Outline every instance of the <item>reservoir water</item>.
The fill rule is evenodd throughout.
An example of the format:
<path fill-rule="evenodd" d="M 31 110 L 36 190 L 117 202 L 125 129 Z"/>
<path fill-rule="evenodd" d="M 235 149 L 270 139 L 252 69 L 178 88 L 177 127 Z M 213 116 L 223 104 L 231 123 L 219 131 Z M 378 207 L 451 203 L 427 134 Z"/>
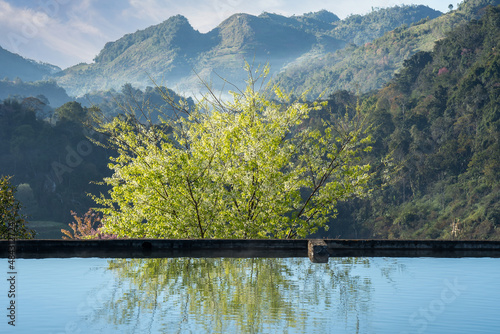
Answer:
<path fill-rule="evenodd" d="M 6 317 L 8 281 L 2 280 L 3 321 L 0 325 L 0 332 L 31 333 L 321 333 L 500 333 L 500 258 L 357 258 L 330 258 L 329 264 L 313 264 L 306 258 L 198 258 L 122 259 L 86 258 L 44 259 L 17 259 L 16 304 L 16 327 L 10 326 Z"/>

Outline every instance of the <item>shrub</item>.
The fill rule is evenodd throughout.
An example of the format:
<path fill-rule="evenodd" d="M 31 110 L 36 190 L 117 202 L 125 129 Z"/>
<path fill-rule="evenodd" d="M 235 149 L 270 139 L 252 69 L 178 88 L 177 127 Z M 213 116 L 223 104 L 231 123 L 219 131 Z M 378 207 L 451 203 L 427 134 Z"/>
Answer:
<path fill-rule="evenodd" d="M 21 208 L 21 204 L 15 197 L 16 187 L 11 184 L 10 181 L 11 177 L 7 176 L 1 176 L 0 181 L 0 239 L 31 239 L 35 237 L 36 232 L 26 227 L 27 222 L 19 212 Z"/>

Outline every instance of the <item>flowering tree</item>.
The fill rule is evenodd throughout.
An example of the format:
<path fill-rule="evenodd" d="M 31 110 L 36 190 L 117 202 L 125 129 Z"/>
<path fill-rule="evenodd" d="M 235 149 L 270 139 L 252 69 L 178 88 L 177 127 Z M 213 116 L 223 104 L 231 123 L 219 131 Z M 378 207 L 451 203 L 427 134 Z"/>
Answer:
<path fill-rule="evenodd" d="M 303 237 L 326 225 L 327 219 L 336 213 L 335 209 L 337 201 L 366 194 L 370 165 L 356 165 L 356 154 L 363 149 L 368 150 L 369 138 L 364 135 L 362 117 L 358 114 L 338 119 L 335 125 L 324 122 L 322 129 L 312 129 L 305 125 L 310 111 L 324 107 L 322 103 L 309 104 L 293 100 L 278 87 L 264 84 L 268 69 L 254 72 L 247 66 L 249 81 L 245 91 L 233 92 L 231 102 L 220 101 L 212 91 L 197 103 L 195 110 L 189 110 L 182 102 L 176 106 L 177 117 L 160 119 L 159 123 L 140 124 L 132 111 L 107 123 L 101 123 L 98 130 L 108 135 L 110 143 L 117 148 L 119 154 L 109 165 L 114 174 L 103 181 L 112 187 L 108 195 L 94 196 L 95 201 L 104 207 L 96 209 L 107 216 L 100 231 L 122 237 L 187 238 L 289 238 Z M 173 102 L 166 94 L 164 100 Z"/>
<path fill-rule="evenodd" d="M 96 213 L 91 209 L 82 217 L 78 217 L 75 212 L 71 211 L 71 214 L 76 221 L 68 224 L 72 231 L 61 229 L 61 232 L 64 234 L 63 239 L 116 239 L 116 235 L 111 235 L 105 234 L 101 232 L 102 222 L 102 218 Z"/>

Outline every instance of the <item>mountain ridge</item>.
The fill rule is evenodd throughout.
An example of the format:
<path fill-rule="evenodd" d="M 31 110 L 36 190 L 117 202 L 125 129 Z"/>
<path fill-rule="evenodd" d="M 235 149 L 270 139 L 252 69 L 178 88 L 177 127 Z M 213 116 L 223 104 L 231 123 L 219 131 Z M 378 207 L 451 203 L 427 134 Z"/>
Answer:
<path fill-rule="evenodd" d="M 128 82 L 140 87 L 151 84 L 151 79 L 182 91 L 195 91 L 199 89 L 199 75 L 208 82 L 217 81 L 219 75 L 228 79 L 234 83 L 243 82 L 246 76 L 242 68 L 245 59 L 260 64 L 269 63 L 276 74 L 282 67 L 308 52 L 327 52 L 341 49 L 353 41 L 339 39 L 335 29 L 342 28 L 342 33 L 352 39 L 368 34 L 367 30 L 351 32 L 335 14 L 323 11 L 297 16 L 286 17 L 277 14 L 263 13 L 258 16 L 247 14 L 235 14 L 224 20 L 215 28 L 206 33 L 201 33 L 194 29 L 185 17 L 177 15 L 159 24 L 124 36 L 116 41 L 107 43 L 91 64 L 79 64 L 64 70 L 55 77 L 58 83 L 72 95 L 81 95 L 87 92 L 118 87 Z M 377 13 L 362 17 L 390 16 L 390 12 L 410 14 L 398 14 L 396 19 L 383 24 L 381 29 L 385 31 L 405 22 L 419 20 L 430 13 L 437 18 L 441 13 L 424 6 L 404 6 L 380 10 Z M 355 18 L 360 22 L 361 18 Z"/>

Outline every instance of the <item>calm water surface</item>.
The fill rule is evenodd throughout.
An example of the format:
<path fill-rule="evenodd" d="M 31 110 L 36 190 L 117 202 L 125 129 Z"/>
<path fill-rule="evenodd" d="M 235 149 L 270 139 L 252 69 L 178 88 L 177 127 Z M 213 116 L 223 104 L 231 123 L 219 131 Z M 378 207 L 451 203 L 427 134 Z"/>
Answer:
<path fill-rule="evenodd" d="M 6 279 L 2 283 L 2 320 L 0 332 L 33 333 L 342 333 L 500 333 L 500 259 L 486 258 L 330 258 L 329 264 L 313 264 L 306 258 L 266 259 L 202 258 L 124 259 L 73 258 L 69 259 L 17 259 L 16 327 L 7 325 L 8 289 Z M 8 260 L 2 259 L 6 269 Z"/>

